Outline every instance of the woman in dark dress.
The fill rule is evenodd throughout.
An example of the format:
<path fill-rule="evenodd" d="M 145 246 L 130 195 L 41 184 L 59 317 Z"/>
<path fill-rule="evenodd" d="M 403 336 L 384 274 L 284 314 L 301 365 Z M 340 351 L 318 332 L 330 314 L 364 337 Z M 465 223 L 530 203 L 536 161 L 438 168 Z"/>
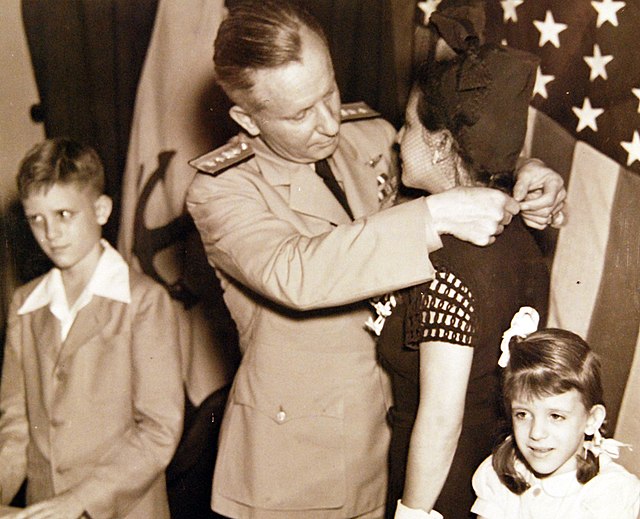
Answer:
<path fill-rule="evenodd" d="M 491 452 L 500 427 L 498 360 L 502 332 L 510 327 L 511 318 L 521 306 L 534 306 L 545 320 L 549 278 L 540 250 L 518 215 L 490 246 L 482 248 L 444 235 L 442 249 L 429 256 L 438 272 L 434 281 L 393 294 L 395 306 L 384 324 L 378 343 L 380 359 L 391 375 L 395 403 L 390 412 L 391 434 L 387 517 L 439 517 L 435 510 L 448 519 L 467 518 L 475 497 L 470 483 L 475 469 Z M 407 107 L 405 124 L 399 136 L 405 186 L 433 193 L 462 186 L 481 184 L 506 190 L 511 189 L 513 173 L 526 133 L 527 112 L 538 62 L 532 55 L 498 46 L 481 45 L 473 26 L 436 13 L 431 18 L 454 59 L 430 62 L 423 67 Z"/>

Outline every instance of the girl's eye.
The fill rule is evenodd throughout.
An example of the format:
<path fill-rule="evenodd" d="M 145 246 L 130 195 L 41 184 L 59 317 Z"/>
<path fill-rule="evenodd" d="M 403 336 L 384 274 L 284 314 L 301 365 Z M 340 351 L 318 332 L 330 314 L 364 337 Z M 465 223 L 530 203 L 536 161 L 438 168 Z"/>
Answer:
<path fill-rule="evenodd" d="M 527 417 L 527 413 L 524 411 L 516 411 L 513 413 L 513 417 L 518 420 L 523 420 Z"/>
<path fill-rule="evenodd" d="M 556 413 L 552 413 L 551 416 L 552 420 L 555 421 L 560 421 L 564 420 L 564 416 Z"/>
<path fill-rule="evenodd" d="M 70 219 L 73 215 L 74 213 L 68 210 L 60 210 L 58 214 L 59 218 L 65 220 Z"/>

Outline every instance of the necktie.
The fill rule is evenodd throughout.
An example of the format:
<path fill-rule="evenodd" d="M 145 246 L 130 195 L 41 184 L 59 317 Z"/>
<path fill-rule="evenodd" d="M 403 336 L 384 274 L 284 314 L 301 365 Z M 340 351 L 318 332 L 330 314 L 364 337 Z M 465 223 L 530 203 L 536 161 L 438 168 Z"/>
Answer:
<path fill-rule="evenodd" d="M 325 184 L 330 190 L 352 220 L 354 220 L 353 215 L 344 192 L 339 185 L 326 159 L 324 159 L 315 163 L 316 172 L 323 180 Z"/>

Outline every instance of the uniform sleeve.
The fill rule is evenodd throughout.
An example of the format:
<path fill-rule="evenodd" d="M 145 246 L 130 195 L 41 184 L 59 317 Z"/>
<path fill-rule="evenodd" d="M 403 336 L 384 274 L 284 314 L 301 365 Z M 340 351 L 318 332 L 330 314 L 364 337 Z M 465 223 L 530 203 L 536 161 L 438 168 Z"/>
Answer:
<path fill-rule="evenodd" d="M 583 505 L 585 519 L 601 519 L 605 517 L 620 519 L 638 519 L 640 511 L 640 482 L 637 477 L 623 470 L 601 474 L 590 480 L 584 488 L 585 498 Z"/>
<path fill-rule="evenodd" d="M 417 349 L 422 342 L 435 341 L 474 347 L 476 339 L 476 318 L 474 308 L 473 294 L 467 285 L 453 272 L 448 267 L 440 266 L 437 271 L 432 282 L 408 289 L 407 315 L 405 321 L 405 345 Z"/>
<path fill-rule="evenodd" d="M 133 366 L 132 394 L 133 421 L 130 428 L 101 458 L 94 471 L 71 491 L 93 519 L 125 517 L 128 512 L 163 473 L 175 450 L 181 434 L 184 408 L 184 398 L 180 362 L 180 353 L 173 304 L 166 292 L 158 285 L 147 284 L 143 289 L 132 289 L 132 300 L 130 307 L 133 313 L 131 334 L 133 342 L 130 349 Z"/>
<path fill-rule="evenodd" d="M 486 519 L 507 519 L 506 510 L 506 501 L 509 491 L 500 481 L 492 466 L 492 457 L 490 456 L 482 462 L 476 471 L 472 479 L 472 484 L 477 497 L 475 502 L 471 509 L 472 512 Z"/>
<path fill-rule="evenodd" d="M 215 178 L 198 175 L 190 188 L 187 205 L 199 231 L 210 263 L 245 286 L 279 304 L 298 310 L 332 307 L 363 300 L 431 279 L 434 273 L 428 258 L 427 234 L 424 229 L 429 215 L 424 200 L 420 199 L 389 208 L 349 224 L 339 225 L 321 234 L 312 236 L 300 233 L 301 221 L 298 226 L 273 210 L 260 190 L 272 188 L 263 181 L 237 170 L 231 170 Z M 402 258 L 398 259 L 398 251 L 402 251 Z"/>
<path fill-rule="evenodd" d="M 26 450 L 28 442 L 28 425 L 26 408 L 25 375 L 21 360 L 20 319 L 17 312 L 19 306 L 14 296 L 8 315 L 7 338 L 4 349 L 4 355 L 0 393 L 0 503 L 5 504 L 10 503 L 20 487 L 26 476 Z"/>

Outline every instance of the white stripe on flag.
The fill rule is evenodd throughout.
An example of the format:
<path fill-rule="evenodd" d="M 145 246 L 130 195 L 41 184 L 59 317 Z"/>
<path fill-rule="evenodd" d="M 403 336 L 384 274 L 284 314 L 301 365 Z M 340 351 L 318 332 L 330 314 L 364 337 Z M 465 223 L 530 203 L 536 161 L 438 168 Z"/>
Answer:
<path fill-rule="evenodd" d="M 612 207 L 620 166 L 612 160 L 579 140 L 575 147 L 566 207 L 567 223 L 560 231 L 552 269 L 549 315 L 549 325 L 571 330 L 586 339 L 592 312 L 598 294 L 608 239 Z"/>

